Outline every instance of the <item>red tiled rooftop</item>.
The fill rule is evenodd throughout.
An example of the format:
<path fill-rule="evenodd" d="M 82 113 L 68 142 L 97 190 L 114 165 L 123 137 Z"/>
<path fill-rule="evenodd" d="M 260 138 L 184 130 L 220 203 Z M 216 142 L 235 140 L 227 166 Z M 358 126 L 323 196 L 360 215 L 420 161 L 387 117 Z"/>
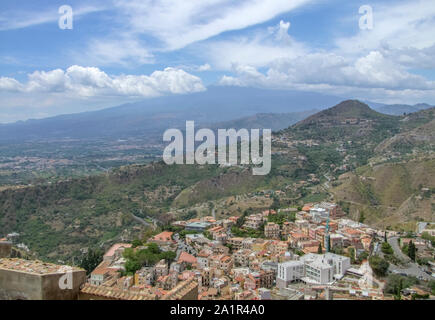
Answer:
<path fill-rule="evenodd" d="M 160 241 L 171 241 L 172 239 L 173 232 L 165 231 L 159 234 L 155 235 L 151 240 Z"/>
<path fill-rule="evenodd" d="M 183 251 L 183 253 L 182 251 L 178 260 L 179 263 L 185 262 L 191 264 L 193 264 L 197 262 L 197 259 L 192 255 L 188 253 Z"/>
<path fill-rule="evenodd" d="M 125 243 L 116 243 L 118 244 L 114 244 L 104 255 L 104 257 L 110 257 L 114 255 L 117 249 L 118 250 L 120 248 L 129 248 L 133 245 Z"/>

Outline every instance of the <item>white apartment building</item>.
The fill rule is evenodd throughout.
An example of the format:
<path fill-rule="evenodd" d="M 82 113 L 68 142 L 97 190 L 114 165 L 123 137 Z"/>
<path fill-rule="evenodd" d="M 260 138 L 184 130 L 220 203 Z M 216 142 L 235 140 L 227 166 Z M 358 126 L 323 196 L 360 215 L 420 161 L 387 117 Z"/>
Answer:
<path fill-rule="evenodd" d="M 341 278 L 350 267 L 350 258 L 331 253 L 321 254 L 310 254 L 303 255 L 300 260 L 284 262 L 278 265 L 278 270 L 276 282 L 278 288 L 286 288 L 292 281 L 299 280 L 319 284 L 325 284 L 330 283 L 337 279 Z"/>
<path fill-rule="evenodd" d="M 319 223 L 327 220 L 329 213 L 329 211 L 324 208 L 322 208 L 317 205 L 310 209 L 310 215 L 312 216 L 312 220 L 317 223 Z"/>
<path fill-rule="evenodd" d="M 350 267 L 350 258 L 343 256 L 331 253 L 321 254 L 310 254 L 312 253 L 302 256 L 300 260 L 305 263 L 305 276 L 314 281 L 321 284 L 325 284 L 331 282 L 336 278 L 341 278 Z"/>
<path fill-rule="evenodd" d="M 279 288 L 285 288 L 293 281 L 301 279 L 304 275 L 304 263 L 301 261 L 289 261 L 282 263 L 278 264 L 277 276 L 276 281 L 276 286 Z"/>

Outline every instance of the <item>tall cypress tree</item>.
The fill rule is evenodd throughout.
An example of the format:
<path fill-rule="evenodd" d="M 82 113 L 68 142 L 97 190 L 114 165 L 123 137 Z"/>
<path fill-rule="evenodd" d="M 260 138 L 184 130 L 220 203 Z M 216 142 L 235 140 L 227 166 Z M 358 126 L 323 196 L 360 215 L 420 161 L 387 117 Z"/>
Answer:
<path fill-rule="evenodd" d="M 415 245 L 412 240 L 411 240 L 408 247 L 408 256 L 410 257 L 412 261 L 415 261 L 416 249 Z"/>

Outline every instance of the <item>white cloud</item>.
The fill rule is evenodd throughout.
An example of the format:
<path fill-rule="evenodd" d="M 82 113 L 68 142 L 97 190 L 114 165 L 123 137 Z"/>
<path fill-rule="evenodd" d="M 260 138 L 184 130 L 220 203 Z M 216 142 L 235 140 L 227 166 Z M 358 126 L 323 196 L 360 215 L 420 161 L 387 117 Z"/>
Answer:
<path fill-rule="evenodd" d="M 288 59 L 293 59 L 307 54 L 309 49 L 303 44 L 294 40 L 289 34 L 290 23 L 282 21 L 275 27 L 269 27 L 266 32 L 263 30 L 256 30 L 252 36 L 236 37 L 226 40 L 209 41 L 198 46 L 201 53 L 217 68 L 223 70 L 232 70 L 234 65 L 247 65 L 255 67 L 264 67 L 269 66 L 274 61 L 285 58 Z"/>
<path fill-rule="evenodd" d="M 77 62 L 82 63 L 87 62 L 88 64 L 104 66 L 111 65 L 121 65 L 125 66 L 146 64 L 155 63 L 154 55 L 136 39 L 129 37 L 124 38 L 96 39 L 90 41 L 85 54 L 79 54 L 75 51 L 70 54 L 75 59 L 81 59 Z"/>
<path fill-rule="evenodd" d="M 416 0 L 412 1 L 395 1 L 394 3 L 380 4 L 373 5 L 374 25 L 373 30 L 361 30 L 354 36 L 335 39 L 335 43 L 337 47 L 336 51 L 346 55 L 358 55 L 362 52 L 368 52 L 374 50 L 380 51 L 389 58 L 400 62 L 401 51 L 406 52 L 410 50 L 417 55 L 408 55 L 406 62 L 417 65 L 420 58 L 419 51 L 425 51 L 435 45 L 435 37 L 433 36 L 435 28 L 435 6 L 433 1 L 421 0 Z M 423 57 L 424 64 L 428 63 L 426 57 Z"/>
<path fill-rule="evenodd" d="M 175 0 L 134 0 L 128 1 L 114 0 L 115 4 L 127 18 L 129 24 L 130 32 L 151 35 L 162 42 L 162 50 L 176 50 L 196 42 L 208 39 L 227 31 L 244 29 L 250 26 L 265 22 L 279 15 L 314 1 L 312 0 L 207 0 L 187 0 L 183 1 Z"/>
<path fill-rule="evenodd" d="M 81 97 L 112 96 L 139 97 L 150 97 L 168 94 L 180 94 L 206 90 L 201 79 L 180 69 L 172 68 L 167 68 L 162 71 L 155 71 L 150 76 L 142 75 L 127 75 L 111 76 L 97 68 L 91 67 L 85 67 L 74 65 L 65 70 L 58 69 L 46 72 L 44 71 L 37 71 L 28 75 L 28 79 L 27 83 L 21 83 L 14 79 L 4 77 L 0 78 L 0 91 L 17 91 L 23 94 L 39 93 L 43 92 L 52 93 L 61 93 L 67 96 Z"/>
<path fill-rule="evenodd" d="M 233 72 L 235 76 L 224 75 L 220 81 L 220 85 L 253 86 L 258 87 L 301 90 L 308 90 L 331 93 L 339 95 L 348 95 L 357 94 L 366 99 L 373 96 L 377 99 L 392 99 L 397 92 L 397 97 L 403 97 L 405 92 L 412 92 L 414 99 L 420 92 L 420 96 L 428 96 L 428 92 L 435 92 L 435 82 L 427 80 L 423 77 L 409 73 L 400 66 L 388 60 L 379 51 L 373 51 L 355 61 L 332 53 L 315 53 L 291 59 L 278 59 L 272 62 L 266 73 L 262 73 L 252 66 L 246 65 L 233 65 Z"/>
<path fill-rule="evenodd" d="M 206 63 L 206 64 L 201 65 L 197 67 L 197 71 L 202 72 L 206 71 L 210 71 L 211 69 L 211 68 L 210 64 Z"/>
<path fill-rule="evenodd" d="M 12 91 L 17 91 L 21 90 L 22 87 L 20 83 L 16 80 L 12 78 L 6 77 L 0 77 L 0 91 L 9 91 L 14 92 Z"/>
<path fill-rule="evenodd" d="M 282 21 L 277 26 L 268 28 L 269 36 L 258 31 L 254 37 L 232 38 L 228 40 L 211 42 L 209 51 L 205 51 L 208 59 L 216 66 L 234 73 L 224 75 L 220 80 L 221 85 L 252 86 L 272 88 L 321 91 L 339 95 L 358 96 L 364 99 L 374 98 L 379 101 L 412 102 L 423 101 L 429 97 L 434 102 L 435 82 L 414 73 L 413 68 L 434 68 L 435 40 L 432 34 L 435 29 L 435 7 L 427 1 L 405 2 L 401 1 L 389 6 L 374 6 L 374 30 L 360 30 L 356 35 L 344 38 L 335 39 L 335 47 L 327 50 L 316 48 L 297 41 L 289 35 L 290 24 Z M 259 72 L 260 68 L 267 71 Z M 351 23 L 358 23 L 357 19 Z"/>

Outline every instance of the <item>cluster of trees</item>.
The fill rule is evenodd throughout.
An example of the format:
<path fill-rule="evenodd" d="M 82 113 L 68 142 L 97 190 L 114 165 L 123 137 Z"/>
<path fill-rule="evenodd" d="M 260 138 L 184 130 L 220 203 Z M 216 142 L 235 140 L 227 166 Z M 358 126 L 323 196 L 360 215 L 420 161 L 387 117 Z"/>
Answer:
<path fill-rule="evenodd" d="M 433 247 L 434 245 L 435 247 L 435 236 L 431 236 L 428 232 L 423 232 L 421 236 L 421 238 L 427 240 L 431 241 Z"/>
<path fill-rule="evenodd" d="M 86 270 L 87 274 L 89 274 L 100 264 L 103 259 L 103 251 L 100 249 L 89 249 L 87 253 L 82 259 L 79 265 L 82 268 Z"/>
<path fill-rule="evenodd" d="M 198 213 L 196 210 L 188 210 L 187 212 L 180 215 L 180 219 L 186 221 L 197 217 Z"/>
<path fill-rule="evenodd" d="M 414 261 L 416 260 L 416 252 L 417 250 L 415 245 L 412 240 L 408 243 L 410 244 L 406 244 L 402 247 L 402 251 L 407 255 L 408 255 L 411 260 Z"/>
<path fill-rule="evenodd" d="M 388 242 L 383 242 L 381 246 L 381 250 L 384 254 L 389 255 L 390 255 L 394 254 L 393 250 L 391 246 Z"/>
<path fill-rule="evenodd" d="M 161 251 L 157 244 L 153 243 L 149 243 L 145 249 L 137 250 L 138 249 L 129 248 L 125 249 L 123 255 L 127 260 L 125 264 L 125 270 L 127 274 L 133 274 L 143 266 L 149 266 L 153 265 L 159 261 L 164 259 L 170 262 L 175 259 L 176 253 L 172 251 Z"/>
<path fill-rule="evenodd" d="M 393 294 L 394 295 L 396 299 L 400 299 L 401 295 L 401 291 L 406 288 L 408 288 L 416 284 L 418 284 L 418 280 L 414 277 L 403 276 L 401 275 L 396 274 L 392 274 L 388 276 L 386 284 L 384 290 L 385 293 Z"/>
<path fill-rule="evenodd" d="M 231 229 L 232 234 L 237 237 L 243 237 L 260 238 L 263 236 L 264 224 L 260 229 L 256 230 L 257 229 L 252 229 L 246 228 L 248 229 L 242 229 L 236 226 L 232 226 Z"/>
<path fill-rule="evenodd" d="M 369 262 L 370 266 L 375 274 L 376 275 L 382 277 L 384 277 L 387 273 L 389 266 L 389 262 L 385 260 L 378 256 L 373 256 L 369 258 Z"/>
<path fill-rule="evenodd" d="M 290 212 L 292 213 L 278 213 L 274 215 L 269 215 L 268 218 L 268 222 L 273 222 L 282 226 L 283 223 L 287 221 L 295 221 L 296 217 L 294 212 Z"/>

